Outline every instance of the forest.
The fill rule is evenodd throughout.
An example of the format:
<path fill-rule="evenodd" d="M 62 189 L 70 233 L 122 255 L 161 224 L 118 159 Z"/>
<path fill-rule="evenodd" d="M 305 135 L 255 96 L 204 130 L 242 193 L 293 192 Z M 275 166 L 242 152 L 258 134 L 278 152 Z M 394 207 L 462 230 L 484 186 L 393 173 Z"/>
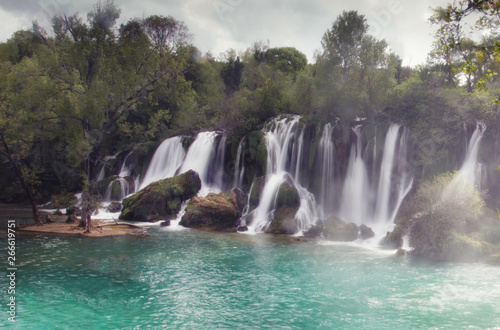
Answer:
<path fill-rule="evenodd" d="M 193 43 L 189 28 L 175 17 L 158 15 L 131 19 L 118 26 L 120 10 L 113 2 L 96 3 L 86 16 L 64 14 L 53 17 L 51 28 L 34 23 L 31 29 L 17 31 L 0 48 L 0 203 L 30 202 L 34 220 L 39 223 L 38 205 L 57 200 L 71 199 L 73 194 L 83 192 L 88 211 L 95 209 L 103 196 L 96 179 L 108 156 L 132 150 L 140 157 L 149 158 L 164 139 L 180 135 L 193 137 L 203 131 L 223 131 L 234 150 L 243 137 L 264 127 L 266 122 L 280 115 L 300 115 L 303 125 L 338 124 L 334 142 L 338 152 L 341 171 L 345 172 L 352 125 L 363 120 L 366 135 L 376 135 L 377 123 L 396 123 L 408 127 L 412 146 L 412 164 L 415 168 L 414 195 L 421 183 L 445 172 L 458 168 L 464 156 L 456 144 L 462 133 L 480 122 L 487 126 L 480 155 L 487 166 L 488 178 L 483 198 L 489 209 L 494 211 L 500 204 L 499 158 L 500 154 L 500 79 L 499 6 L 487 1 L 461 1 L 445 8 L 435 8 L 429 23 L 436 28 L 433 49 L 425 65 L 406 67 L 398 55 L 390 51 L 387 42 L 370 35 L 366 17 L 355 11 L 343 11 L 321 38 L 321 50 L 312 62 L 294 47 L 271 47 L 267 42 L 256 42 L 243 51 L 229 50 L 222 54 L 201 53 Z M 466 33 L 466 20 L 478 16 L 475 28 L 479 38 L 470 39 Z"/>

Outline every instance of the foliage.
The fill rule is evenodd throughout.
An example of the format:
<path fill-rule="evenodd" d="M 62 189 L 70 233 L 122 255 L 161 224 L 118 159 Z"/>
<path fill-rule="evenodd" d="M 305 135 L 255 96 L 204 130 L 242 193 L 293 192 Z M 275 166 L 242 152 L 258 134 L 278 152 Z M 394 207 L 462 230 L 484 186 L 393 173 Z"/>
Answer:
<path fill-rule="evenodd" d="M 498 73 L 498 65 L 500 61 L 500 44 L 498 40 L 498 32 L 500 12 L 500 7 L 497 1 L 481 1 L 459 0 L 445 7 L 438 7 L 434 9 L 434 15 L 430 21 L 439 27 L 436 34 L 435 51 L 436 58 L 444 63 L 448 81 L 454 81 L 456 73 L 460 72 L 465 76 L 467 88 L 470 92 L 475 85 L 481 89 L 486 88 L 486 83 L 493 80 Z M 481 40 L 473 40 L 468 37 L 470 30 L 477 32 L 484 36 Z M 476 18 L 475 23 L 471 24 L 472 17 Z"/>
<path fill-rule="evenodd" d="M 453 260 L 458 257 L 454 253 L 457 248 L 465 248 L 464 244 L 468 240 L 466 236 L 479 228 L 480 220 L 485 204 L 481 195 L 474 186 L 465 179 L 460 172 L 440 174 L 431 181 L 426 181 L 422 183 L 414 197 L 414 208 L 419 211 L 414 214 L 409 228 L 410 244 L 414 249 L 416 255 L 435 260 Z"/>

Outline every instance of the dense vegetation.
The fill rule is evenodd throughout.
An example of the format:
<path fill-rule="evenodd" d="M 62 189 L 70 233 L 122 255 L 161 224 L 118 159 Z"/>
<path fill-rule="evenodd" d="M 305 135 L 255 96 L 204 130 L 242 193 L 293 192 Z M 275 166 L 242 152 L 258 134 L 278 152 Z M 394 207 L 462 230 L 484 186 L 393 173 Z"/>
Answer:
<path fill-rule="evenodd" d="M 256 43 L 243 52 L 229 51 L 217 57 L 202 53 L 192 44 L 188 27 L 173 17 L 155 15 L 141 19 L 135 18 L 117 27 L 120 10 L 111 2 L 97 3 L 85 19 L 76 14 L 55 16 L 50 31 L 34 23 L 32 29 L 19 31 L 0 46 L 0 202 L 30 201 L 37 222 L 37 203 L 48 200 L 51 195 L 85 190 L 84 196 L 95 196 L 97 189 L 92 181 L 105 156 L 132 149 L 147 153 L 154 149 L 163 138 L 179 134 L 192 134 L 202 130 L 223 130 L 236 139 L 261 126 L 267 119 L 282 113 L 301 114 L 308 120 L 322 123 L 338 121 L 348 127 L 356 117 L 367 118 L 368 125 L 382 119 L 398 122 L 411 128 L 413 142 L 418 141 L 413 159 L 418 169 L 418 180 L 443 172 L 453 160 L 457 137 L 464 124 L 474 124 L 477 119 L 488 124 L 484 154 L 493 159 L 498 156 L 500 136 L 499 85 L 498 8 L 485 1 L 461 1 L 454 7 L 438 8 L 431 21 L 437 26 L 436 48 L 426 65 L 415 68 L 403 67 L 401 58 L 389 51 L 387 43 L 370 35 L 365 17 L 355 11 L 343 12 L 325 33 L 321 43 L 323 51 L 309 64 L 305 55 L 293 47 L 272 48 L 264 43 Z M 463 18 L 472 12 L 480 13 L 482 30 L 489 31 L 483 39 L 476 41 L 464 38 Z M 500 183 L 493 187 L 493 196 L 499 196 Z M 338 144 L 347 144 L 347 130 Z"/>

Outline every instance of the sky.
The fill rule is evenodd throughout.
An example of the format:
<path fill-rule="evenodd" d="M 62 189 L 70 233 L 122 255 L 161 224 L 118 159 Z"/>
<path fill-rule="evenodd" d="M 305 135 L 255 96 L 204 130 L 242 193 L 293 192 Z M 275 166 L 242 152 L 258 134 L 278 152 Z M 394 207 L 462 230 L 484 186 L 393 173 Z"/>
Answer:
<path fill-rule="evenodd" d="M 272 47 L 294 47 L 307 55 L 309 62 L 313 61 L 315 53 L 321 51 L 321 38 L 341 13 L 345 10 L 356 10 L 365 16 L 370 27 L 369 33 L 379 39 L 385 39 L 392 50 L 403 59 L 403 65 L 416 66 L 425 63 L 428 54 L 432 48 L 433 38 L 436 28 L 429 23 L 428 19 L 432 14 L 431 8 L 448 4 L 452 0 L 352 0 L 348 1 L 334 0 L 203 0 L 115 0 L 115 4 L 122 10 L 118 24 L 137 17 L 142 18 L 151 15 L 172 16 L 186 24 L 193 36 L 193 44 L 204 53 L 210 52 L 216 57 L 228 50 L 244 51 L 256 42 L 262 42 Z M 50 17 L 63 13 L 70 14 L 79 13 L 85 19 L 87 12 L 91 11 L 97 0 L 0 0 L 0 42 L 4 42 L 10 38 L 15 31 L 30 28 L 33 20 L 37 20 L 46 30 L 50 32 Z"/>

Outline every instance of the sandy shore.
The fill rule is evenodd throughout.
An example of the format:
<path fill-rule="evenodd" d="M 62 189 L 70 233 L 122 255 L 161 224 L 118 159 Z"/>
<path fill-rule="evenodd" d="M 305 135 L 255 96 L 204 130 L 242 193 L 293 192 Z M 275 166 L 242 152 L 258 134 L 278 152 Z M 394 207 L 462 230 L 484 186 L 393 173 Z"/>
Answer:
<path fill-rule="evenodd" d="M 90 233 L 86 233 L 84 228 L 78 227 L 78 223 L 67 223 L 64 221 L 57 221 L 53 223 L 47 223 L 41 226 L 39 225 L 32 225 L 24 226 L 16 230 L 20 233 L 47 234 L 58 235 L 73 236 L 96 237 L 122 236 L 127 235 L 141 236 L 148 235 L 143 228 L 135 225 L 123 222 L 115 223 L 93 221 L 93 227 Z"/>

